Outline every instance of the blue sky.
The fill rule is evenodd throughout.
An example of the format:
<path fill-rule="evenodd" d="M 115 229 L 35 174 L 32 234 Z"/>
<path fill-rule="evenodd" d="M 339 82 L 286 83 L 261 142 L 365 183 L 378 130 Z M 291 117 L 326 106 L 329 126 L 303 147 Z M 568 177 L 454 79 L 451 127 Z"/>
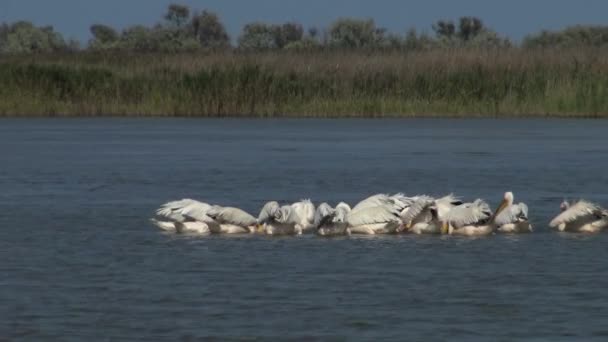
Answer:
<path fill-rule="evenodd" d="M 210 9 L 219 13 L 233 39 L 245 23 L 258 20 L 269 22 L 297 21 L 307 26 L 325 27 L 333 20 L 342 16 L 373 18 L 378 24 L 394 32 L 403 32 L 412 27 L 430 32 L 432 23 L 439 19 L 471 15 L 481 17 L 487 25 L 499 32 L 517 40 L 521 39 L 525 34 L 545 28 L 556 29 L 575 24 L 608 24 L 608 0 L 512 0 L 508 1 L 470 0 L 309 0 L 186 0 L 179 1 L 147 0 L 0 0 L 0 21 L 29 20 L 39 25 L 52 25 L 67 37 L 86 41 L 90 37 L 88 29 L 92 23 L 104 23 L 120 28 L 135 24 L 151 25 L 159 21 L 168 3 L 177 2 L 199 9 Z"/>

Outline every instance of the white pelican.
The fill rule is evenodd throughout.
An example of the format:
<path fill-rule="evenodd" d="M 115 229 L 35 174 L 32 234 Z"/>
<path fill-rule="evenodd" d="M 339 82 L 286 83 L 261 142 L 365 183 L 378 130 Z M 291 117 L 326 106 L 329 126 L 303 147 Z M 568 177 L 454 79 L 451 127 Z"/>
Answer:
<path fill-rule="evenodd" d="M 442 230 L 443 234 L 447 231 L 450 235 L 465 235 L 472 236 L 493 234 L 494 229 L 494 225 L 490 222 L 492 215 L 489 205 L 485 201 L 478 199 L 471 203 L 467 203 L 454 207 L 448 213 Z"/>
<path fill-rule="evenodd" d="M 261 210 L 258 216 L 257 223 L 260 229 L 264 229 L 263 225 L 270 222 L 274 221 L 275 218 L 278 213 L 280 206 L 277 201 L 270 201 L 265 204 Z"/>
<path fill-rule="evenodd" d="M 183 200 L 169 202 L 162 205 L 155 213 L 161 220 L 154 218 L 150 221 L 162 230 L 179 233 L 186 233 L 207 234 L 211 233 L 209 226 L 215 223 L 210 217 L 206 216 L 207 211 L 212 207 L 209 204 L 190 199 L 181 199 Z"/>
<path fill-rule="evenodd" d="M 348 214 L 351 210 L 350 206 L 344 202 L 340 202 L 335 209 L 326 203 L 323 203 L 317 207 L 315 214 L 315 225 L 317 228 L 317 234 L 323 236 L 327 236 L 350 235 L 350 230 L 346 219 Z"/>
<path fill-rule="evenodd" d="M 450 195 L 437 199 L 425 195 L 416 197 L 410 207 L 405 209 L 400 215 L 404 225 L 404 229 L 415 234 L 441 234 L 442 227 L 442 223 L 447 217 L 447 215 L 452 208 L 463 203 L 451 194 Z"/>
<path fill-rule="evenodd" d="M 214 220 L 217 224 L 209 226 L 211 232 L 217 234 L 234 234 L 251 233 L 255 232 L 256 224 L 256 218 L 255 218 L 246 212 L 238 208 L 229 207 L 225 207 L 214 205 L 206 213 L 206 215 Z"/>
<path fill-rule="evenodd" d="M 556 228 L 560 231 L 571 232 L 596 233 L 608 228 L 608 211 L 593 203 L 582 200 L 574 204 L 570 204 L 564 201 L 561 206 L 562 212 L 550 222 L 549 227 Z"/>
<path fill-rule="evenodd" d="M 402 223 L 400 216 L 399 217 L 401 210 L 394 204 L 383 204 L 381 205 L 373 206 L 351 211 L 347 216 L 347 222 L 349 226 L 349 229 L 352 234 L 379 234 L 394 233 L 400 230 Z"/>
<path fill-rule="evenodd" d="M 268 202 L 263 208 L 257 221 L 259 228 L 268 235 L 298 235 L 302 234 L 302 229 L 300 225 L 301 220 L 300 218 L 292 206 L 288 205 L 282 207 L 278 207 L 278 203 L 274 202 Z"/>
<path fill-rule="evenodd" d="M 524 203 L 513 204 L 514 196 L 512 192 L 506 192 L 502 202 L 497 209 L 493 222 L 497 228 L 497 231 L 501 233 L 525 233 L 532 232 L 532 227 L 528 220 L 528 206 Z"/>
<path fill-rule="evenodd" d="M 315 207 L 313 203 L 309 199 L 305 199 L 295 203 L 291 204 L 293 211 L 297 217 L 298 221 L 296 222 L 298 227 L 296 228 L 303 233 L 313 232 L 316 228 L 314 224 Z"/>
<path fill-rule="evenodd" d="M 262 209 L 257 219 L 258 231 L 264 232 L 269 235 L 298 235 L 307 232 L 312 232 L 315 228 L 314 220 L 315 218 L 315 208 L 310 200 L 303 200 L 287 206 L 280 207 L 276 201 L 267 202 Z"/>

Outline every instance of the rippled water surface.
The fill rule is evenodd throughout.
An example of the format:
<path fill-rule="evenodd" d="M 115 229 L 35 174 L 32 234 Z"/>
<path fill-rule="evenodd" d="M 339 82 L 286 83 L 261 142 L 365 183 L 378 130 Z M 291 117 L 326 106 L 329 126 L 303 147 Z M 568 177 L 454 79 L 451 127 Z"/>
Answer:
<path fill-rule="evenodd" d="M 0 123 L 0 338 L 38 341 L 47 339 L 124 341 L 235 339 L 306 339 L 371 340 L 382 338 L 417 340 L 608 340 L 608 235 L 566 235 L 550 232 L 546 225 L 564 197 L 573 199 L 582 197 L 608 205 L 608 120 L 197 120 L 175 119 L 9 119 Z M 221 204 L 238 206 L 255 214 L 266 200 L 292 201 L 310 197 L 314 202 L 344 200 L 352 203 L 374 192 L 427 193 L 437 195 L 453 192 L 470 201 L 480 196 L 496 206 L 505 190 L 513 190 L 517 199 L 528 203 L 536 231 L 530 235 L 477 238 L 390 236 L 325 239 L 310 236 L 279 238 L 251 236 L 202 238 L 164 234 L 147 223 L 156 206 L 168 200 L 190 197 Z"/>

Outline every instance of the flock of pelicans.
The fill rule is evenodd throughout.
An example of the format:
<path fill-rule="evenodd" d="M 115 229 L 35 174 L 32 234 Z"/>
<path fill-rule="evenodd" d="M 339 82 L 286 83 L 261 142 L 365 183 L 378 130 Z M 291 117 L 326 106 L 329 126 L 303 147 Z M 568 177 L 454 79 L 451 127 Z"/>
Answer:
<path fill-rule="evenodd" d="M 164 230 L 179 233 L 214 234 L 238 234 L 297 235 L 305 233 L 315 233 L 322 236 L 335 236 L 355 234 L 386 234 L 403 233 L 426 234 L 442 234 L 476 236 L 498 233 L 525 233 L 533 231 L 528 219 L 528 206 L 523 203 L 514 203 L 513 192 L 507 192 L 498 208 L 493 213 L 487 202 L 479 199 L 469 203 L 464 203 L 453 195 L 437 198 L 424 195 L 408 197 L 400 193 L 394 195 L 378 194 L 365 199 L 351 208 L 347 203 L 342 202 L 333 207 L 325 202 L 315 207 L 309 199 L 295 203 L 281 206 L 275 201 L 265 203 L 257 218 L 238 208 L 217 206 L 190 199 L 169 202 L 161 206 L 156 212 L 156 217 L 152 221 L 155 225 Z M 549 224 L 552 228 L 566 232 L 599 232 L 608 227 L 608 211 L 593 203 L 582 200 L 574 203 L 563 202 L 560 207 L 561 211 Z"/>

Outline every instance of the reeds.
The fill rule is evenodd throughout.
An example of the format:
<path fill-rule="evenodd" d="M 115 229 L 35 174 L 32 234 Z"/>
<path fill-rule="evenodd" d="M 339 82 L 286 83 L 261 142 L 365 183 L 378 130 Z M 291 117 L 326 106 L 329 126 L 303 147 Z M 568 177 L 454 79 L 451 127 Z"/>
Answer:
<path fill-rule="evenodd" d="M 591 48 L 572 50 L 522 50 L 513 48 L 496 50 L 444 49 L 413 53 L 338 51 L 201 54 L 197 53 L 166 54 L 84 53 L 0 58 L 0 116 L 84 116 L 107 115 L 157 116 L 299 116 L 322 117 L 415 116 L 497 116 L 540 115 L 590 117 L 608 116 L 608 55 L 605 50 Z"/>

